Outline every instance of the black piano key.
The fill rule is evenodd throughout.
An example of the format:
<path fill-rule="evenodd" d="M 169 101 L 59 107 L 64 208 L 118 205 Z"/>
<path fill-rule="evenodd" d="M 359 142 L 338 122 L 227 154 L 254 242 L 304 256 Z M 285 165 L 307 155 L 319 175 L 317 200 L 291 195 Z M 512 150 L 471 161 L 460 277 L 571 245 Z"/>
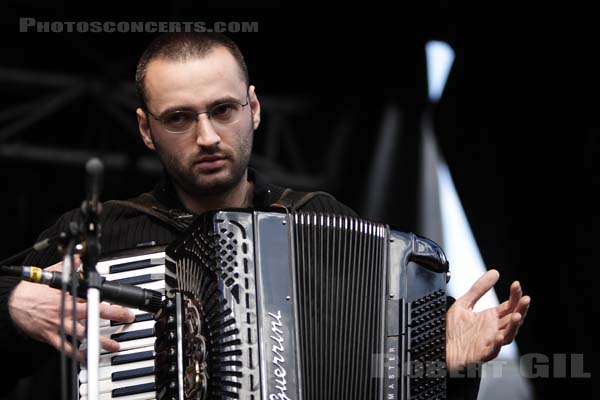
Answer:
<path fill-rule="evenodd" d="M 111 365 L 119 365 L 129 363 L 154 359 L 154 350 L 145 351 L 114 356 L 111 359 Z"/>
<path fill-rule="evenodd" d="M 155 390 L 155 383 L 145 383 L 147 384 L 142 384 L 125 387 L 112 390 L 112 397 L 120 397 L 124 396 L 153 391 Z"/>
<path fill-rule="evenodd" d="M 141 314 L 136 314 L 135 319 L 132 323 L 142 322 L 152 320 L 154 319 L 154 315 L 150 313 L 145 313 Z M 110 324 L 112 326 L 117 326 L 127 324 L 122 322 L 111 321 Z"/>
<path fill-rule="evenodd" d="M 109 269 L 109 273 L 115 273 L 128 271 L 164 264 L 160 259 L 144 259 L 146 260 L 141 260 L 130 262 L 111 265 Z"/>
<path fill-rule="evenodd" d="M 154 328 L 145 329 L 133 331 L 117 333 L 111 335 L 111 339 L 112 339 L 118 342 L 122 342 L 132 340 L 150 337 L 154 336 Z"/>
<path fill-rule="evenodd" d="M 162 280 L 164 279 L 164 274 L 160 274 L 156 273 L 157 274 L 147 274 L 119 279 L 109 281 L 113 283 L 118 283 L 128 285 L 135 285 L 147 283 Z"/>
<path fill-rule="evenodd" d="M 153 375 L 154 373 L 154 366 L 139 368 L 129 370 L 125 370 L 112 373 L 111 377 L 113 381 L 117 381 L 126 379 L 130 379 L 144 376 Z"/>

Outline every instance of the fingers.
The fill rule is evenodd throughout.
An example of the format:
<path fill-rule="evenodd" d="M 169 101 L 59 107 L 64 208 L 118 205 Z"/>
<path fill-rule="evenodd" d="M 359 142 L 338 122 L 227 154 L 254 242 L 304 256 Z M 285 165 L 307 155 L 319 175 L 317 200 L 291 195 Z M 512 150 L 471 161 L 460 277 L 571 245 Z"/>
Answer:
<path fill-rule="evenodd" d="M 502 345 L 508 344 L 512 342 L 516 336 L 519 327 L 522 320 L 522 315 L 518 313 L 513 313 L 505 317 L 506 321 L 507 320 L 503 329 L 503 336 Z"/>
<path fill-rule="evenodd" d="M 102 348 L 110 352 L 116 352 L 120 350 L 120 346 L 118 342 L 102 336 L 98 339 Z M 59 351 L 61 351 L 61 339 L 59 335 L 56 335 L 48 338 L 48 343 L 54 347 Z M 64 347 L 65 353 L 67 357 L 72 358 L 73 352 L 73 347 L 70 341 L 66 340 L 64 343 Z M 77 361 L 82 362 L 86 359 L 86 350 L 78 348 L 76 352 L 76 357 Z"/>
<path fill-rule="evenodd" d="M 84 299 L 82 302 L 77 299 L 76 310 L 76 319 L 79 320 L 87 318 L 87 304 Z M 72 303 L 72 299 L 71 297 L 66 300 L 65 305 L 65 317 L 70 318 L 72 315 L 73 306 Z"/>
<path fill-rule="evenodd" d="M 499 310 L 498 314 L 501 321 L 500 326 L 504 326 L 509 319 L 511 314 L 516 313 L 520 314 L 522 316 L 521 321 L 521 325 L 527 314 L 529 307 L 531 299 L 529 296 L 524 296 L 520 298 L 518 303 L 513 307 L 508 306 L 509 301 L 502 303 L 498 308 Z"/>
<path fill-rule="evenodd" d="M 520 301 L 518 306 L 517 307 L 517 311 L 521 316 L 521 318 L 517 326 L 517 328 L 515 332 L 515 337 L 518 332 L 519 329 L 523 323 L 527 315 L 531 301 L 530 297 L 528 296 L 524 296 Z"/>
<path fill-rule="evenodd" d="M 517 306 L 522 296 L 522 291 L 519 281 L 514 281 L 516 282 L 513 282 L 510 288 L 509 303 L 509 307 L 514 308 Z"/>
<path fill-rule="evenodd" d="M 466 294 L 459 298 L 457 301 L 463 303 L 466 307 L 471 308 L 474 306 L 477 301 L 495 285 L 499 278 L 499 274 L 497 270 L 492 269 L 488 271 L 481 277 L 476 281 Z"/>
<path fill-rule="evenodd" d="M 517 311 L 517 307 L 522 297 L 522 290 L 519 282 L 517 280 L 511 284 L 510 291 L 509 299 L 497 307 L 498 313 L 499 318 L 502 318 L 508 314 Z"/>
<path fill-rule="evenodd" d="M 531 303 L 531 299 L 530 296 L 525 296 L 520 299 L 519 304 L 517 308 L 517 312 L 521 314 L 523 316 L 522 320 L 524 320 L 527 315 Z"/>
<path fill-rule="evenodd" d="M 133 322 L 135 317 L 129 310 L 123 307 L 104 304 L 100 304 L 100 318 L 107 319 L 119 322 Z M 118 342 L 106 337 L 100 336 L 99 341 L 102 348 L 110 352 L 114 352 L 119 351 L 120 345 Z M 79 340 L 83 340 L 86 336 L 86 332 L 85 328 L 81 322 L 77 322 L 75 325 L 76 329 L 76 335 Z M 77 310 L 78 318 L 85 318 L 86 316 L 87 304 L 77 304 Z M 73 324 L 69 323 L 67 329 L 72 329 Z M 66 330 L 67 334 L 71 334 L 71 330 Z M 59 341 L 57 345 L 61 345 Z"/>
<path fill-rule="evenodd" d="M 120 343 L 104 336 L 100 336 L 99 339 L 100 346 L 104 349 L 110 352 L 114 352 L 119 351 L 120 347 Z M 75 325 L 75 335 L 80 342 L 87 338 L 87 332 L 85 327 L 83 323 L 77 320 L 74 325 Z M 73 325 L 72 321 L 66 321 L 66 325 L 65 330 L 66 334 L 72 336 L 73 334 Z"/>
<path fill-rule="evenodd" d="M 520 327 L 523 323 L 529 308 L 530 300 L 530 296 L 526 296 L 521 299 L 515 308 L 515 312 L 506 315 L 499 320 L 499 329 L 503 334 L 504 338 L 501 345 L 505 345 L 511 343 L 517 335 Z"/>
<path fill-rule="evenodd" d="M 120 347 L 119 343 L 113 340 L 103 336 L 99 337 L 100 346 L 106 350 L 112 352 L 119 351 Z M 87 332 L 85 326 L 81 322 L 77 321 L 75 325 L 76 329 L 76 337 L 82 342 L 87 336 Z M 69 322 L 69 329 L 66 328 L 66 335 L 72 335 L 72 328 L 73 324 Z"/>
<path fill-rule="evenodd" d="M 135 317 L 129 309 L 119 306 L 110 305 L 102 303 L 100 306 L 100 316 L 102 319 L 106 319 L 118 322 L 130 323 L 134 321 Z"/>
<path fill-rule="evenodd" d="M 54 347 L 59 351 L 61 351 L 61 340 L 60 335 L 55 335 L 47 339 L 48 343 Z M 69 341 L 64 341 L 64 347 L 65 353 L 67 357 L 72 358 L 73 352 L 73 347 Z M 76 353 L 76 357 L 77 361 L 81 362 L 85 359 L 85 355 L 86 355 L 84 350 L 77 349 Z"/>
<path fill-rule="evenodd" d="M 100 303 L 100 318 L 103 319 L 126 323 L 130 323 L 135 320 L 135 316 L 129 309 L 119 306 L 111 305 L 104 303 Z M 79 320 L 87 318 L 87 303 L 83 302 L 76 305 L 76 318 Z M 65 316 L 70 318 L 72 308 L 71 303 L 65 306 Z"/>
<path fill-rule="evenodd" d="M 86 331 L 85 327 L 81 322 L 77 321 L 74 324 L 72 320 L 67 320 L 69 321 L 65 321 L 65 331 L 66 335 L 73 336 L 77 337 L 80 341 L 83 340 L 86 336 Z M 73 330 L 73 325 L 75 328 L 75 330 Z"/>
<path fill-rule="evenodd" d="M 120 347 L 120 346 L 119 342 L 113 340 L 106 337 L 101 336 L 100 339 L 100 344 L 102 348 L 110 352 L 115 352 L 119 351 Z"/>

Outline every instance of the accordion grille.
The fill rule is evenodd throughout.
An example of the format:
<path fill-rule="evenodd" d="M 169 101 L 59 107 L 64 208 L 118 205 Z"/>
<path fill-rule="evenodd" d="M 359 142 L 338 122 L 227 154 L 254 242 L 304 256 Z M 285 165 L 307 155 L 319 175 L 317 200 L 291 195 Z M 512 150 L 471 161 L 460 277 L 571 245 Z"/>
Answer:
<path fill-rule="evenodd" d="M 295 277 L 301 360 L 303 399 L 360 399 L 375 398 L 382 393 L 381 379 L 376 379 L 375 360 L 382 351 L 386 258 L 386 228 L 382 225 L 349 217 L 307 213 L 299 213 L 294 216 Z"/>
<path fill-rule="evenodd" d="M 446 398 L 445 370 L 445 319 L 446 299 L 444 291 L 439 290 L 414 301 L 410 304 L 409 345 L 410 362 L 411 370 L 409 375 L 410 379 L 410 400 L 440 400 Z"/>

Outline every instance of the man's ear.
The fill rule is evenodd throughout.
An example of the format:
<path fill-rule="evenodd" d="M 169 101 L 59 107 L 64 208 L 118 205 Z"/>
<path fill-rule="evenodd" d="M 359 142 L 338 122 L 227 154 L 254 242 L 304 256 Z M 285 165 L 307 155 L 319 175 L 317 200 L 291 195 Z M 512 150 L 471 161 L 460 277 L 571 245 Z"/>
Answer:
<path fill-rule="evenodd" d="M 257 97 L 255 90 L 255 86 L 251 85 L 250 84 L 248 94 L 249 92 L 249 100 L 252 113 L 253 121 L 253 125 L 254 129 L 257 129 L 260 123 L 261 118 L 260 115 L 260 103 Z"/>
<path fill-rule="evenodd" d="M 137 108 L 136 113 L 138 124 L 139 131 L 141 135 L 143 141 L 146 146 L 147 147 L 152 150 L 156 150 L 152 137 L 148 120 L 147 115 L 141 108 Z"/>

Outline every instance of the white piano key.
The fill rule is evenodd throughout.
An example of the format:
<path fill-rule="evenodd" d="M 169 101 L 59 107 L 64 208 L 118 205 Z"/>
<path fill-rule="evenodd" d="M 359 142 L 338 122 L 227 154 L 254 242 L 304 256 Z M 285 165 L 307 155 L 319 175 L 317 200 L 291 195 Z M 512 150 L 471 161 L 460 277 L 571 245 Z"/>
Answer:
<path fill-rule="evenodd" d="M 153 328 L 155 323 L 154 319 L 148 321 L 140 322 L 122 325 L 112 326 L 108 326 L 100 329 L 100 336 L 110 337 L 112 334 L 124 332 L 128 332 L 145 329 Z"/>
<path fill-rule="evenodd" d="M 154 375 L 150 375 L 152 376 L 147 376 L 136 378 L 113 382 L 109 380 L 99 381 L 98 384 L 99 389 L 99 393 L 109 393 L 113 390 L 119 388 L 137 385 L 149 383 L 154 383 Z M 87 396 L 88 392 L 88 384 L 87 383 L 80 385 L 80 394 Z"/>
<path fill-rule="evenodd" d="M 112 379 L 112 373 L 120 371 L 131 370 L 141 368 L 154 366 L 154 360 L 149 360 L 143 361 L 117 365 L 109 365 L 100 367 L 98 373 L 99 380 L 107 380 Z M 79 374 L 79 379 L 80 383 L 87 383 L 87 369 L 82 369 Z"/>
<path fill-rule="evenodd" d="M 145 392 L 147 393 L 142 393 L 114 398 L 113 398 L 111 393 L 104 393 L 99 395 L 98 398 L 100 400 L 110 400 L 114 399 L 123 400 L 156 400 L 156 392 Z M 80 400 L 87 400 L 87 396 L 82 396 Z"/>
<path fill-rule="evenodd" d="M 165 271 L 165 267 L 163 263 L 163 265 L 159 265 L 147 268 L 140 269 L 105 275 L 106 280 L 109 281 L 139 276 L 143 275 L 154 274 L 164 275 Z"/>
<path fill-rule="evenodd" d="M 149 338 L 138 339 L 122 342 L 120 342 L 120 351 L 133 349 L 137 349 L 149 346 L 154 344 L 155 337 L 147 337 Z M 100 354 L 112 354 L 106 351 L 107 350 L 102 349 Z"/>

